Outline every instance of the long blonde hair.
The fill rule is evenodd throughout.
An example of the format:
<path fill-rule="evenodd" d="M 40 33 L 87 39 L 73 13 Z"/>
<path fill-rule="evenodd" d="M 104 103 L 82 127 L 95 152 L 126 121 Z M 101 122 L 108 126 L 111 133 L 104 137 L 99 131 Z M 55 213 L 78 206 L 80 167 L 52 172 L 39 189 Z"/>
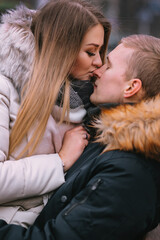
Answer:
<path fill-rule="evenodd" d="M 34 127 L 34 131 L 32 137 L 18 157 L 19 158 L 25 155 L 30 156 L 35 149 L 44 133 L 48 119 L 51 113 L 59 91 L 62 86 L 65 85 L 63 108 L 60 123 L 62 123 L 65 115 L 68 111 L 69 107 L 69 87 L 70 85 L 68 77 L 79 53 L 82 41 L 87 31 L 94 26 L 99 23 L 104 27 L 104 44 L 102 48 L 101 55 L 102 61 L 104 62 L 109 37 L 111 29 L 110 23 L 106 19 L 95 7 L 84 1 L 78 0 L 60 0 L 56 1 L 54 0 L 45 5 L 42 9 L 38 11 L 33 20 L 32 28 L 35 38 L 35 56 L 32 75 L 26 86 L 24 96 L 18 113 L 17 118 L 10 135 L 10 153 L 12 153 L 21 142 L 33 125 Z"/>

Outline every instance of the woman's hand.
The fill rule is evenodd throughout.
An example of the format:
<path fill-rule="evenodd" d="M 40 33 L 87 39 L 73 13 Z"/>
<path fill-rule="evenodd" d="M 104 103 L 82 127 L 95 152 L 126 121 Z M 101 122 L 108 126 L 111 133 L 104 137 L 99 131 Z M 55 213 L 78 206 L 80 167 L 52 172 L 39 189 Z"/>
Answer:
<path fill-rule="evenodd" d="M 80 156 L 84 150 L 84 149 L 88 144 L 88 143 L 90 136 L 87 132 L 82 126 L 79 126 L 67 131 L 64 136 L 63 140 L 62 147 L 59 153 L 60 158 L 61 158 L 64 165 L 64 171 L 67 171 L 75 162 Z"/>

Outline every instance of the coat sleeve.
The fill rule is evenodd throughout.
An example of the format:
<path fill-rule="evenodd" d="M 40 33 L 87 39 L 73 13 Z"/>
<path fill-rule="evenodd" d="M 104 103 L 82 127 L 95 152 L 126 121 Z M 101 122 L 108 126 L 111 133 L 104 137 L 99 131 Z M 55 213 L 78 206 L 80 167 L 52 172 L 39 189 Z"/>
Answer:
<path fill-rule="evenodd" d="M 10 89 L 5 78 L 0 75 L 0 161 L 4 161 L 7 160 L 9 145 L 9 133 L 10 115 Z"/>
<path fill-rule="evenodd" d="M 0 162 L 0 187 L 1 191 L 0 198 L 0 204 L 12 201 L 19 199 L 24 198 L 40 195 L 54 190 L 65 182 L 63 168 L 61 160 L 58 154 L 49 154 L 47 155 L 37 155 L 15 161 L 10 161 Z"/>
<path fill-rule="evenodd" d="M 17 240 L 34 240 L 38 239 L 53 240 L 79 240 L 90 239 L 94 240 L 101 239 L 117 240 L 121 239 L 126 240 L 136 240 L 141 239 L 142 235 L 148 231 L 152 224 L 155 216 L 156 196 L 156 191 L 154 182 L 148 170 L 138 164 L 132 164 L 132 160 L 123 158 L 123 164 L 120 164 L 120 159 L 116 159 L 112 158 L 112 162 L 107 159 L 105 164 L 95 170 L 97 171 L 87 184 L 70 202 L 58 215 L 55 219 L 48 220 L 46 224 L 41 229 L 34 225 L 27 230 L 21 227 L 7 224 L 1 220 L 0 233 L 0 239 L 5 239 L 10 240 L 14 234 Z M 44 217 L 47 212 L 52 211 L 52 198 L 49 203 L 45 208 Z"/>
<path fill-rule="evenodd" d="M 2 76 L 0 76 L 0 187 L 1 191 L 0 198 L 0 204 L 23 198 L 39 195 L 52 191 L 63 183 L 64 183 L 64 174 L 63 169 L 62 162 L 58 154 L 35 155 L 31 157 L 24 158 L 17 161 L 7 161 L 8 152 L 9 146 L 9 136 L 10 114 L 10 88 L 9 84 L 6 79 Z"/>

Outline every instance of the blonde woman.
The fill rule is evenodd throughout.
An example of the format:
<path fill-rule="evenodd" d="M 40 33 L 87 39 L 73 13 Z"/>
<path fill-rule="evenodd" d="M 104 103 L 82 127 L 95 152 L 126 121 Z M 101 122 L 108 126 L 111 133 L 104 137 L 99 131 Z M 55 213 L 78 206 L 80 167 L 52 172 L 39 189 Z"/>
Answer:
<path fill-rule="evenodd" d="M 0 186 L 1 190 L 0 203 L 0 218 L 9 223 L 19 224 L 26 227 L 32 224 L 48 200 L 50 195 L 49 193 L 59 186 L 64 183 L 64 172 L 70 168 L 81 154 L 88 143 L 89 136 L 85 130 L 80 125 L 85 114 L 89 102 L 89 98 L 92 88 L 89 82 L 94 70 L 102 65 L 104 61 L 111 25 L 98 10 L 86 2 L 80 1 L 60 0 L 58 1 L 51 1 L 45 6 L 37 12 L 21 7 L 4 15 L 2 19 L 3 22 L 0 27 L 0 45 L 1 49 L 0 56 L 1 63 L 0 70 L 0 110 L 1 114 L 0 127 L 0 167 L 1 175 Z M 20 92 L 22 93 L 20 102 Z M 69 130 L 76 126 L 73 130 Z"/>

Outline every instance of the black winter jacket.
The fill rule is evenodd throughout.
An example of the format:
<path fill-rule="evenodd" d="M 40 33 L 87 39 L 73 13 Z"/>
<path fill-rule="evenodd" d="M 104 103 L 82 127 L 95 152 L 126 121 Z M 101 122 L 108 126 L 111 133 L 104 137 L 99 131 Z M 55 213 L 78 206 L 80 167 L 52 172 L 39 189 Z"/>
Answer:
<path fill-rule="evenodd" d="M 147 232 L 157 225 L 158 221 L 158 214 L 159 202 L 158 189 L 160 189 L 160 164 L 155 161 L 146 159 L 140 155 L 132 153 L 120 151 L 111 151 L 100 155 L 103 148 L 98 143 L 90 144 L 77 162 L 67 174 L 66 179 L 66 183 L 59 188 L 52 197 L 47 205 L 44 209 L 34 225 L 27 230 L 19 226 L 10 226 L 1 221 L 0 232 L 0 239 L 8 240 L 13 239 L 19 240 L 23 239 L 34 240 L 48 239 L 65 240 L 117 240 L 138 240 Z"/>

